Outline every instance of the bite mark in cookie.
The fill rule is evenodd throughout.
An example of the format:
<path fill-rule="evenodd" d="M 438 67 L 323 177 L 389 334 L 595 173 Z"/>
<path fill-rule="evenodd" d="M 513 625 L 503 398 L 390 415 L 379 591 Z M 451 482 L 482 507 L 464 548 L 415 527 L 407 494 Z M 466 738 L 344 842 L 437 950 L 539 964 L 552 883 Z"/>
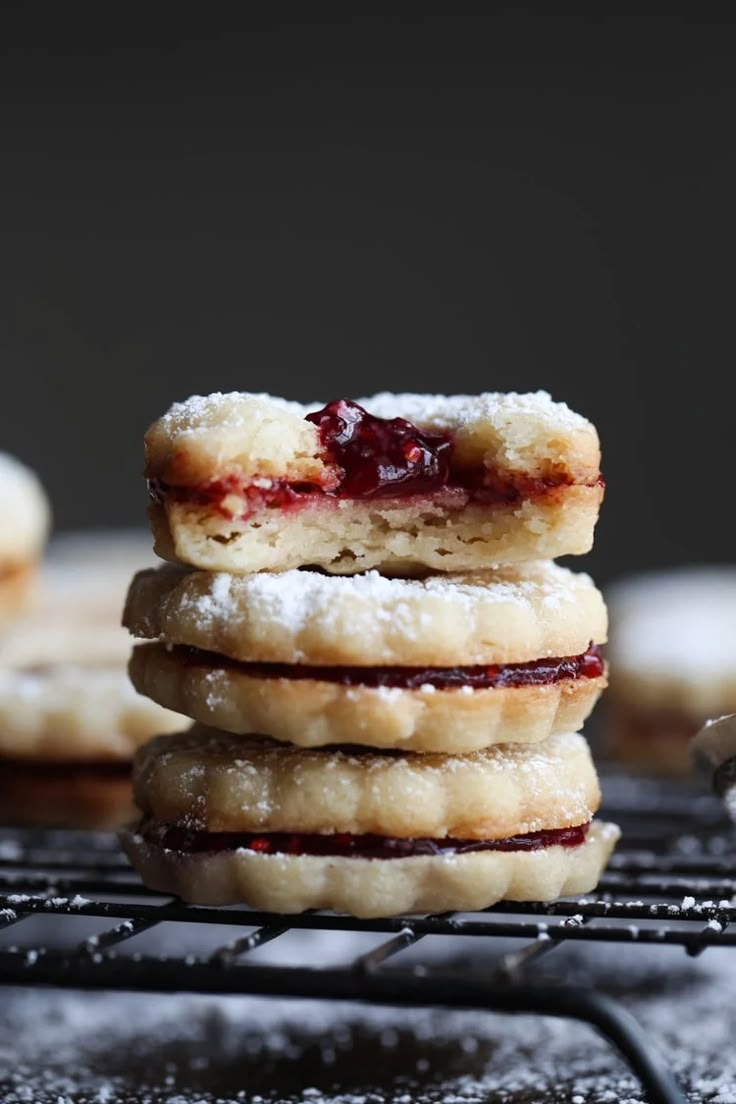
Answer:
<path fill-rule="evenodd" d="M 282 569 L 312 563 L 342 574 L 380 565 L 411 571 L 419 564 L 446 571 L 478 566 L 494 551 L 496 563 L 587 550 L 602 493 L 597 436 L 591 425 L 545 395 L 485 395 L 444 400 L 445 418 L 438 417 L 436 397 L 378 395 L 362 404 L 337 399 L 318 411 L 265 396 L 235 393 L 191 399 L 174 407 L 147 434 L 147 472 L 155 505 L 151 515 L 160 554 L 200 567 L 233 570 Z M 318 519 L 318 533 L 302 533 L 303 512 Z M 291 534 L 273 530 L 274 514 Z M 447 525 L 459 527 L 452 535 L 440 532 Z M 526 503 L 526 517 L 513 513 Z"/>
<path fill-rule="evenodd" d="M 557 488 L 577 482 L 569 471 L 548 469 L 545 476 L 453 464 L 453 436 L 450 432 L 426 434 L 403 418 L 376 418 L 356 403 L 344 399 L 331 402 L 321 410 L 306 415 L 305 419 L 317 427 L 323 462 L 319 482 L 292 481 L 261 476 L 240 476 L 234 473 L 196 486 L 179 486 L 152 479 L 149 484 L 153 498 L 163 502 L 169 495 L 178 501 L 209 505 L 229 519 L 236 517 L 244 521 L 266 508 L 287 510 L 313 504 L 322 496 L 338 499 L 402 498 L 442 494 L 448 508 L 459 508 L 472 502 L 485 504 L 510 503 L 545 495 Z M 600 476 L 583 485 L 593 486 L 601 484 Z"/>

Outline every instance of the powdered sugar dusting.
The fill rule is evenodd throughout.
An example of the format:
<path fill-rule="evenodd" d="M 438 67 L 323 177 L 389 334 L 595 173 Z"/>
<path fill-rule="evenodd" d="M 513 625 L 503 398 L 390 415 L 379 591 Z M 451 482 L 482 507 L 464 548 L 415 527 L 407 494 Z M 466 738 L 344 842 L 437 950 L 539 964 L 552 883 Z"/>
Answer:
<path fill-rule="evenodd" d="M 389 417 L 401 416 L 422 427 L 452 430 L 480 419 L 487 420 L 500 428 L 512 419 L 532 418 L 564 431 L 572 431 L 589 425 L 586 419 L 573 411 L 564 403 L 554 401 L 548 392 L 538 391 L 533 393 L 497 392 L 484 392 L 477 395 L 442 395 L 382 392 L 370 397 L 358 399 L 359 404 L 378 417 Z"/>
<path fill-rule="evenodd" d="M 191 611 L 202 626 L 210 627 L 224 622 L 232 616 L 232 592 L 233 584 L 237 585 L 234 577 L 224 573 L 210 573 L 207 578 L 207 589 L 192 597 L 184 595 L 179 607 L 184 611 Z"/>
<path fill-rule="evenodd" d="M 648 1096 L 614 1049 L 588 1027 L 571 1020 L 432 1009 L 391 1009 L 340 1003 L 176 996 L 42 992 L 8 989 L 0 1010 L 0 1091 L 5 1104 L 148 1101 L 158 1104 L 276 1104 L 479 1104 L 491 1100 L 507 1104 L 644 1104 Z M 736 959 L 730 950 L 708 952 L 701 960 L 687 961 L 680 951 L 629 948 L 625 969 L 609 947 L 585 949 L 555 950 L 554 964 L 568 978 L 624 1001 L 680 1082 L 691 1104 L 732 1104 L 736 1099 L 736 1059 L 732 1043 L 732 998 L 736 977 Z M 322 941 L 301 933 L 290 936 L 294 961 L 346 960 L 368 949 L 364 938 L 329 932 Z M 493 959 L 483 940 L 462 940 L 466 967 L 478 975 L 491 973 Z M 426 939 L 413 951 L 403 953 L 400 961 L 442 963 L 443 952 L 429 953 Z M 281 941 L 254 953 L 270 961 Z"/>
<path fill-rule="evenodd" d="M 500 427 L 515 418 L 532 418 L 554 430 L 573 431 L 590 425 L 586 419 L 571 410 L 565 403 L 554 401 L 546 391 L 529 393 L 484 392 L 477 395 L 440 395 L 384 392 L 355 400 L 371 413 L 382 418 L 404 417 L 420 427 L 450 430 L 468 424 L 477 419 L 485 419 Z M 255 400 L 266 403 L 300 417 L 324 407 L 323 399 L 301 404 L 264 393 L 234 392 L 226 393 L 216 392 L 206 396 L 196 395 L 173 405 L 160 421 L 160 427 L 169 433 L 191 432 L 211 427 L 216 422 L 224 426 L 238 425 L 238 408 L 243 400 Z"/>
<path fill-rule="evenodd" d="M 320 404 L 309 407 L 264 393 L 236 392 L 215 392 L 207 395 L 194 395 L 181 402 L 174 403 L 160 420 L 159 424 L 168 433 L 192 431 L 208 428 L 216 422 L 221 425 L 237 427 L 239 421 L 238 400 L 251 399 L 271 404 L 303 418 L 309 409 L 319 408 Z"/>
<path fill-rule="evenodd" d="M 261 573 L 249 576 L 214 575 L 198 596 L 186 598 L 187 606 L 207 625 L 232 615 L 232 597 L 246 601 L 253 614 L 297 634 L 310 624 L 323 624 L 344 614 L 347 602 L 369 603 L 377 620 L 390 620 L 399 631 L 403 626 L 413 631 L 415 623 L 414 605 L 429 595 L 445 604 L 470 610 L 480 602 L 489 605 L 511 605 L 531 609 L 536 603 L 554 609 L 576 598 L 581 587 L 593 587 L 592 580 L 585 574 L 575 574 L 551 562 L 537 562 L 520 568 L 500 569 L 492 576 L 482 574 L 434 575 L 424 579 L 391 579 L 373 571 L 351 576 L 332 576 L 294 569 L 279 574 Z M 432 621 L 430 613 L 417 611 L 426 624 Z"/>

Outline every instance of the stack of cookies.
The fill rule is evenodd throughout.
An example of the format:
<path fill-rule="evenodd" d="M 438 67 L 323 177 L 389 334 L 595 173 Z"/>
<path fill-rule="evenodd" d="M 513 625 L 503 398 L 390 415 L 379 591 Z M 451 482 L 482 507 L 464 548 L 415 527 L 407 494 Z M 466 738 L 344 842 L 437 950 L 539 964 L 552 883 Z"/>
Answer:
<path fill-rule="evenodd" d="M 598 779 L 580 729 L 606 682 L 599 646 L 606 638 L 606 606 L 591 580 L 552 563 L 554 556 L 588 551 L 602 495 L 597 434 L 592 425 L 543 393 L 446 397 L 383 394 L 355 403 L 340 399 L 319 410 L 262 395 L 236 393 L 196 397 L 175 406 L 149 430 L 146 441 L 156 551 L 170 564 L 138 574 L 130 587 L 124 621 L 134 635 L 150 642 L 136 646 L 129 669 L 136 689 L 198 723 L 185 734 L 160 736 L 138 753 L 134 770 L 135 797 L 144 819 L 123 837 L 129 856 L 151 887 L 203 904 L 243 903 L 285 913 L 324 907 L 363 916 L 484 908 L 500 900 L 543 900 L 593 889 L 618 836 L 616 827 L 592 821 L 599 804 Z"/>

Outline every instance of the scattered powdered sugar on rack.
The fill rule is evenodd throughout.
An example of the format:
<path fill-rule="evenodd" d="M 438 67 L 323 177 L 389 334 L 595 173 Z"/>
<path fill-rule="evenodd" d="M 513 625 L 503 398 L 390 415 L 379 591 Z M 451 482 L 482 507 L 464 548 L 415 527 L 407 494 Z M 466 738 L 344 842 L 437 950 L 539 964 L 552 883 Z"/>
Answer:
<path fill-rule="evenodd" d="M 0 1009 L 0 1093 L 5 1104 L 79 1104 L 149 1101 L 153 1104 L 264 1104 L 281 1101 L 309 1104 L 552 1104 L 644 1104 L 646 1096 L 629 1068 L 590 1028 L 570 1020 L 424 1009 L 385 1009 L 338 1003 L 174 996 L 85 994 L 8 990 Z M 624 1001 L 682 1083 L 692 1104 L 734 1104 L 736 1100 L 736 1052 L 733 1047 L 736 959 L 732 950 L 712 951 L 694 963 L 666 949 L 653 961 L 650 949 L 630 950 L 625 977 L 610 948 L 577 950 L 564 961 L 571 982 L 581 980 Z M 322 937 L 305 945 L 319 957 Z M 254 953 L 268 958 L 266 947 Z"/>

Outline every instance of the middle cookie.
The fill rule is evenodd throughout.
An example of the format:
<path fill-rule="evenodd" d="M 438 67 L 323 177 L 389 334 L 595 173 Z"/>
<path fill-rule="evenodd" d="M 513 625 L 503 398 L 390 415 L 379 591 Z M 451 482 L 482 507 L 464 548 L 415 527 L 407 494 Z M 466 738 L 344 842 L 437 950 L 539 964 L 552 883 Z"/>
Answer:
<path fill-rule="evenodd" d="M 130 666 L 131 680 L 141 693 L 206 725 L 238 734 L 257 733 L 305 747 L 342 744 L 461 755 L 497 743 L 534 743 L 581 727 L 606 684 L 605 667 L 597 646 L 606 640 L 607 621 L 604 601 L 587 574 L 575 574 L 547 560 L 487 572 L 413 579 L 387 579 L 374 572 L 350 577 L 295 570 L 273 575 L 235 576 L 183 570 L 169 566 L 139 573 L 131 585 L 123 621 L 135 636 L 158 641 L 135 648 Z"/>

